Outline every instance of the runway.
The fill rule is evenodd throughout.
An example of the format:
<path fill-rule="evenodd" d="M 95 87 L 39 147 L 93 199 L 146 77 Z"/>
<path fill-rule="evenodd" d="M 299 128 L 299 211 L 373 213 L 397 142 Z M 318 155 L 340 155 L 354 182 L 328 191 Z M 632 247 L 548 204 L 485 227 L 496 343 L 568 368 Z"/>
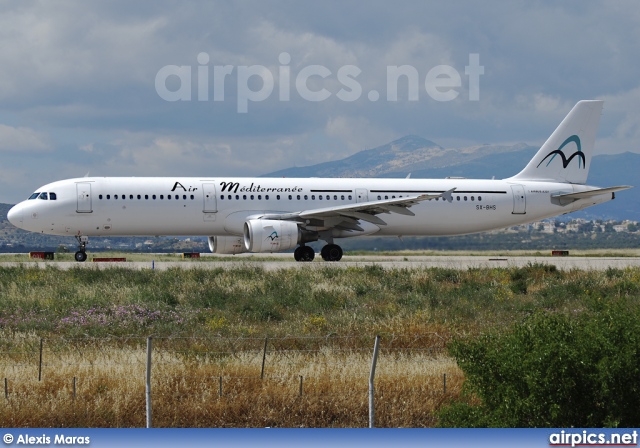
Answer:
<path fill-rule="evenodd" d="M 232 269 L 242 267 L 254 267 L 266 270 L 291 269 L 342 269 L 367 266 L 378 266 L 384 269 L 411 269 L 442 268 L 466 270 L 474 268 L 521 267 L 536 263 L 556 266 L 559 270 L 605 270 L 609 268 L 623 269 L 633 267 L 640 267 L 640 257 L 580 257 L 520 256 L 457 256 L 453 255 L 431 256 L 345 256 L 340 262 L 324 262 L 318 257 L 312 263 L 293 262 L 291 254 L 269 254 L 264 256 L 228 256 L 223 258 L 209 255 L 198 260 L 156 261 L 152 259 L 147 261 L 107 262 L 92 262 L 90 257 L 84 264 L 73 261 L 38 261 L 28 260 L 25 254 L 25 261 L 10 261 L 0 262 L 1 267 L 25 265 L 45 268 L 49 266 L 61 269 L 81 268 L 96 269 L 106 269 L 115 267 L 135 269 L 151 269 L 166 270 L 171 268 L 188 269 Z"/>

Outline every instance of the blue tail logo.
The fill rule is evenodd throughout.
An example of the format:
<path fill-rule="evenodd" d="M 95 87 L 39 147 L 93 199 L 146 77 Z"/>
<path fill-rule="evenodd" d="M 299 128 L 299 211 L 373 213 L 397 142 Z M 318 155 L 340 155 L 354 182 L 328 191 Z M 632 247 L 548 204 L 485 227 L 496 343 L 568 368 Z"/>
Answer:
<path fill-rule="evenodd" d="M 581 145 L 580 138 L 574 134 L 569 137 L 562 143 L 558 149 L 551 152 L 545 156 L 542 160 L 537 166 L 538 168 L 547 158 L 551 157 L 545 166 L 549 166 L 557 154 L 561 156 L 563 168 L 567 169 L 567 167 L 574 157 L 578 156 L 578 163 L 581 168 L 586 168 L 586 163 L 584 154 L 581 149 Z M 562 149 L 571 142 L 575 143 L 578 149 L 567 159 L 565 155 L 562 150 Z"/>

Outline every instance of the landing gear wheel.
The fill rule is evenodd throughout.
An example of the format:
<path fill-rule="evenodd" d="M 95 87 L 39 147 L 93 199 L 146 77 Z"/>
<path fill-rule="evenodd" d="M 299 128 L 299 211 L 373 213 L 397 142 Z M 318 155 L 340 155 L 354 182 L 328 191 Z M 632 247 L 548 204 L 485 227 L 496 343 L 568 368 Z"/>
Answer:
<path fill-rule="evenodd" d="M 79 249 L 75 254 L 75 260 L 78 262 L 82 262 L 86 261 L 87 257 L 86 250 L 86 246 L 88 242 L 88 236 L 76 235 L 75 237 L 78 242 L 78 245 Z"/>
<path fill-rule="evenodd" d="M 343 255 L 343 251 L 339 245 L 333 244 L 327 244 L 322 248 L 321 253 L 323 260 L 328 261 L 339 261 Z"/>
<path fill-rule="evenodd" d="M 296 261 L 309 262 L 314 261 L 315 253 L 312 247 L 306 246 L 300 246 L 294 250 L 294 257 Z"/>

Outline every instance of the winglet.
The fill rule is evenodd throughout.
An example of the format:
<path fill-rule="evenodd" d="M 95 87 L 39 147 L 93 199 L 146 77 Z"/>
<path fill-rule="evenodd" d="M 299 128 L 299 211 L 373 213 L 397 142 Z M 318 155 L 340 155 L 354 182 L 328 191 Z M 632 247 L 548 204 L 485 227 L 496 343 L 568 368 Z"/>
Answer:
<path fill-rule="evenodd" d="M 453 202 L 453 198 L 452 193 L 455 191 L 456 187 L 453 188 L 442 193 L 441 197 L 445 200 L 449 202 Z"/>

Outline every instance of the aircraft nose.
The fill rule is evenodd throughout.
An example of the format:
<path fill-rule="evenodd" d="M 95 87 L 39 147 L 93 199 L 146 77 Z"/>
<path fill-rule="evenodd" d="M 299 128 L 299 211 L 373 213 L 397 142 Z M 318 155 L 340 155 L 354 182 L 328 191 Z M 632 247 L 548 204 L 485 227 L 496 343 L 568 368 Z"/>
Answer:
<path fill-rule="evenodd" d="M 8 211 L 7 218 L 10 223 L 16 227 L 20 228 L 22 224 L 23 220 L 23 209 L 21 204 L 17 204 Z"/>

